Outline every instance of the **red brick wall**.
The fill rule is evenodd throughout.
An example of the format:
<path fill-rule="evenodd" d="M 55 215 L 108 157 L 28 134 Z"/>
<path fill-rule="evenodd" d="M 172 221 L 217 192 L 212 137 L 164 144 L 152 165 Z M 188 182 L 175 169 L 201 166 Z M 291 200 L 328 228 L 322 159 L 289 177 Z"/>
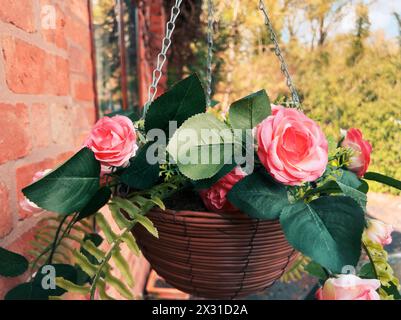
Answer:
<path fill-rule="evenodd" d="M 58 165 L 78 150 L 96 119 L 92 76 L 91 41 L 89 22 L 89 12 L 86 0 L 1 0 L 0 11 L 0 246 L 25 254 L 34 233 L 33 229 L 40 216 L 33 216 L 19 208 L 18 202 L 22 199 L 21 188 L 29 184 L 35 172 Z M 151 38 L 152 47 L 145 46 L 140 36 L 140 58 L 139 65 L 141 89 L 141 101 L 144 102 L 147 96 L 146 87 L 150 79 L 149 75 L 160 46 L 161 36 L 157 34 Z M 164 32 L 165 18 L 161 0 L 143 1 L 150 23 L 152 34 Z M 144 259 L 132 259 L 132 266 L 137 279 L 136 293 L 141 294 L 149 267 Z M 0 279 L 0 300 L 8 289 L 23 279 Z M 141 29 L 145 29 L 143 15 L 140 19 Z M 54 12 L 56 20 L 53 29 L 52 16 Z"/>
<path fill-rule="evenodd" d="M 31 182 L 33 174 L 39 170 L 54 167 L 63 161 L 79 148 L 85 136 L 95 121 L 95 114 L 92 74 L 91 48 L 88 7 L 85 0 L 1 0 L 0 11 L 0 246 L 7 247 L 19 252 L 25 253 L 32 235 L 32 228 L 39 218 L 19 208 L 18 202 L 22 197 L 20 189 Z M 0 298 L 9 286 L 20 279 L 6 281 L 0 278 Z"/>

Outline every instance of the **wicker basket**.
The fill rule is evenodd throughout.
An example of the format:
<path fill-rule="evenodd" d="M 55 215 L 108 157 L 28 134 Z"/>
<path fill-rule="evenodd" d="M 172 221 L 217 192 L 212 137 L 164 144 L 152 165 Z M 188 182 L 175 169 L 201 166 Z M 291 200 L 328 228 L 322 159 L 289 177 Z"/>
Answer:
<path fill-rule="evenodd" d="M 174 287 L 198 297 L 217 299 L 229 299 L 240 298 L 263 290 L 270 286 L 281 276 L 297 255 L 296 251 L 287 243 L 278 221 L 264 221 L 252 220 L 239 212 L 227 214 L 205 212 L 161 210 L 154 209 L 146 215 L 152 220 L 159 232 L 159 239 L 153 237 L 141 226 L 136 227 L 133 231 L 144 254 L 156 272 Z"/>

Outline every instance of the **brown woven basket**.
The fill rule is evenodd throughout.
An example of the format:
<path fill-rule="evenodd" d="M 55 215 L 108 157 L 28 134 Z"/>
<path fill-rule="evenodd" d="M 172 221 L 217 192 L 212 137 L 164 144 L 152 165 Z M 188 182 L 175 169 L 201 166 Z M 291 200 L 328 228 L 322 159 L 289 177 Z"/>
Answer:
<path fill-rule="evenodd" d="M 152 220 L 159 232 L 159 239 L 155 238 L 141 226 L 135 227 L 133 231 L 144 255 L 158 274 L 174 287 L 198 297 L 217 299 L 231 299 L 244 297 L 261 291 L 267 288 L 280 278 L 296 257 L 297 253 L 287 242 L 278 221 L 265 221 L 253 220 L 239 212 L 227 214 L 205 212 L 161 210 L 154 209 L 146 215 Z"/>

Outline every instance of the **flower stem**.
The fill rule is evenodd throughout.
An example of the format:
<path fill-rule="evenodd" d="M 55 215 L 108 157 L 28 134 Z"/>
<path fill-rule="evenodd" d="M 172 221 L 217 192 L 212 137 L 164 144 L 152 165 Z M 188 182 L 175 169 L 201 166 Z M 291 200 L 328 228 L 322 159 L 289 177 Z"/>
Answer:
<path fill-rule="evenodd" d="M 371 263 L 374 273 L 376 279 L 380 280 L 378 276 L 378 275 L 374 262 L 373 257 L 371 255 L 369 250 L 364 242 L 362 242 L 362 245 Z"/>

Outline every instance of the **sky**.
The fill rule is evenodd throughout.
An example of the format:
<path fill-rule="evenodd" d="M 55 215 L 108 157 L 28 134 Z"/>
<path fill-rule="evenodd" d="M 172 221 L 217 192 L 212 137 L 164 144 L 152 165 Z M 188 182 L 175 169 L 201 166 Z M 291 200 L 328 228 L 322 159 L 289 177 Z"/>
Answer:
<path fill-rule="evenodd" d="M 397 12 L 401 14 L 401 0 L 376 0 L 376 2 L 371 5 L 370 13 L 371 27 L 372 31 L 380 30 L 384 30 L 387 37 L 393 38 L 398 36 L 398 25 L 396 20 L 394 16 L 393 17 L 393 12 Z M 346 16 L 339 27 L 339 32 L 345 32 L 354 29 L 355 23 L 355 17 L 354 12 L 350 12 L 350 14 Z"/>

